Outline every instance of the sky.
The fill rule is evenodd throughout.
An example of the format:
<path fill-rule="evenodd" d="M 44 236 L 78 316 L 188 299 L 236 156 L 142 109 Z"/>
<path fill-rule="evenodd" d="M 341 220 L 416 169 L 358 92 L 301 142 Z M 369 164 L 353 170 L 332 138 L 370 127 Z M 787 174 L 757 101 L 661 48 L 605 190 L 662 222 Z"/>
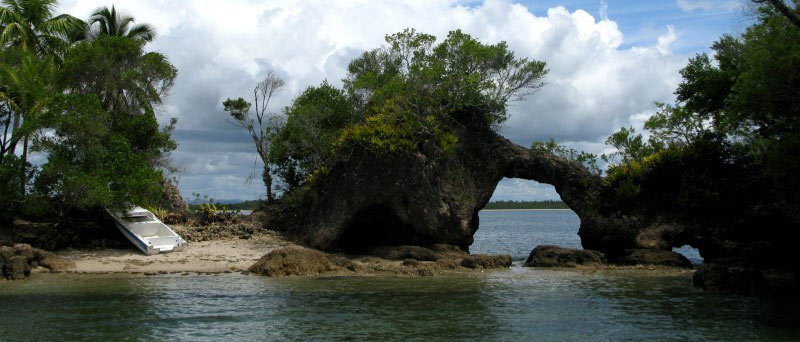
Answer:
<path fill-rule="evenodd" d="M 457 28 L 488 44 L 505 40 L 517 56 L 545 61 L 550 71 L 541 90 L 510 106 L 511 115 L 500 133 L 526 147 L 534 141 L 552 138 L 563 144 L 595 153 L 609 152 L 604 138 L 624 126 L 640 127 L 655 110 L 654 102 L 674 102 L 674 90 L 680 82 L 679 70 L 697 53 L 708 52 L 708 48 L 722 33 L 740 34 L 748 24 L 746 0 L 592 0 L 563 1 L 509 0 L 466 1 L 462 0 L 357 1 L 311 0 L 252 1 L 246 0 L 117 0 L 112 3 L 139 23 L 150 23 L 159 34 L 146 48 L 166 55 L 179 71 L 178 79 L 159 110 L 159 121 L 166 124 L 172 116 L 179 119 L 174 135 L 179 147 L 170 156 L 181 171 L 175 174 L 183 196 L 189 200 L 194 192 L 218 199 L 251 199 L 265 196 L 260 176 L 261 165 L 249 135 L 229 120 L 221 105 L 225 98 L 252 97 L 252 88 L 272 69 L 287 81 L 287 85 L 270 106 L 271 111 L 278 112 L 307 87 L 326 81 L 340 86 L 349 61 L 365 51 L 380 47 L 384 36 L 410 27 L 440 37 Z M 552 186 L 508 178 L 499 184 L 492 200 L 542 200 L 559 198 Z M 81 0 L 61 0 L 59 12 L 86 19 L 96 7 L 112 5 L 109 1 Z"/>

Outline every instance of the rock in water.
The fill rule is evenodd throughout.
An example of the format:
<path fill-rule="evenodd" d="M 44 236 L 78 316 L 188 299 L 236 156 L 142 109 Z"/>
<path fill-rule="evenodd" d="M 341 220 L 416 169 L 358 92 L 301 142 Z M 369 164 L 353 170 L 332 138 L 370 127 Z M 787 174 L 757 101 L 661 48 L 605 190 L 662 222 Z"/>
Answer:
<path fill-rule="evenodd" d="M 512 259 L 510 255 L 494 255 L 476 254 L 464 258 L 461 262 L 461 266 L 473 269 L 485 269 L 506 268 L 510 267 L 512 263 Z"/>
<path fill-rule="evenodd" d="M 684 256 L 676 252 L 664 250 L 650 249 L 636 249 L 628 251 L 625 255 L 613 260 L 616 264 L 631 265 L 656 265 L 672 267 L 687 268 L 691 269 L 693 264 Z"/>
<path fill-rule="evenodd" d="M 606 257 L 602 252 L 587 250 L 565 248 L 549 245 L 537 246 L 530 254 L 524 265 L 528 267 L 576 267 L 579 265 L 598 264 L 602 264 L 606 262 Z"/>
<path fill-rule="evenodd" d="M 285 247 L 274 250 L 264 256 L 249 268 L 249 272 L 272 277 L 277 277 L 295 275 L 302 276 L 315 275 L 334 270 L 338 267 L 330 260 L 326 254 L 312 249 L 296 247 Z"/>

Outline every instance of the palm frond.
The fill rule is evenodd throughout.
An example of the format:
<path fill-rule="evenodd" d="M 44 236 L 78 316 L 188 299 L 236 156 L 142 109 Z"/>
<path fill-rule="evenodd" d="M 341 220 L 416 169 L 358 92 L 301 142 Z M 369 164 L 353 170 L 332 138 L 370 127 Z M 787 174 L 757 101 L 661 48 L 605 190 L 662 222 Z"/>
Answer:
<path fill-rule="evenodd" d="M 133 39 L 138 39 L 146 42 L 150 42 L 154 40 L 156 36 L 156 32 L 155 28 L 148 24 L 140 24 L 133 26 L 126 36 Z"/>
<path fill-rule="evenodd" d="M 14 22 L 15 23 L 10 23 L 5 26 L 0 34 L 0 45 L 8 45 L 6 44 L 20 45 L 21 48 L 26 49 L 30 47 L 26 46 L 28 39 L 28 32 L 22 24 Z"/>

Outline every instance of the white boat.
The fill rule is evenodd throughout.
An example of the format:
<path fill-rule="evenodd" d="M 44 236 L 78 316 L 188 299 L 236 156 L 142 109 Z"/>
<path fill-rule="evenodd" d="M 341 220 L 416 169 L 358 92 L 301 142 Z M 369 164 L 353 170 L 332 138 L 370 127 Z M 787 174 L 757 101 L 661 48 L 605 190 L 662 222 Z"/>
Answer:
<path fill-rule="evenodd" d="M 126 212 L 115 212 L 108 210 L 115 222 L 118 228 L 123 234 L 130 241 L 147 255 L 152 255 L 162 253 L 182 251 L 186 248 L 187 242 L 149 211 L 138 206 Z"/>

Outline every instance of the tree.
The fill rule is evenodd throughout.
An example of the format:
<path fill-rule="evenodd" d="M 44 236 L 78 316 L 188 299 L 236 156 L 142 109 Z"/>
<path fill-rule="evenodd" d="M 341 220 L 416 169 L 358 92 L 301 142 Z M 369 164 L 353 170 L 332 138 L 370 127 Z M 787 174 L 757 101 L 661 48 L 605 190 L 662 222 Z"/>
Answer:
<path fill-rule="evenodd" d="M 301 185 L 312 172 L 322 167 L 333 151 L 336 140 L 341 136 L 344 129 L 360 121 L 359 117 L 345 93 L 324 81 L 319 87 L 309 87 L 293 101 L 292 105 L 285 109 L 286 122 L 278 128 L 272 138 L 272 146 L 269 156 L 270 162 L 277 167 L 277 172 L 283 179 L 289 189 Z"/>
<path fill-rule="evenodd" d="M 119 37 L 123 37 L 150 42 L 155 39 L 156 33 L 155 29 L 150 24 L 138 24 L 130 26 L 136 22 L 133 17 L 121 14 L 115 8 L 112 4 L 111 10 L 107 7 L 101 7 L 94 11 L 91 16 L 88 23 L 90 28 L 90 36 L 97 37 L 101 35 L 105 35 Z"/>
<path fill-rule="evenodd" d="M 3 0 L 0 9 L 0 44 L 4 47 L 16 47 L 40 56 L 49 55 L 59 58 L 65 53 L 67 49 L 73 42 L 69 38 L 80 37 L 79 31 L 85 31 L 86 26 L 83 21 L 67 14 L 53 16 L 53 12 L 56 6 L 57 0 Z"/>
<path fill-rule="evenodd" d="M 792 9 L 787 6 L 783 0 L 752 0 L 754 3 L 759 4 L 769 3 L 774 9 L 778 11 L 782 14 L 788 19 L 796 26 L 800 27 L 800 17 L 797 12 L 798 5 L 796 0 L 794 2 L 795 9 Z"/>
<path fill-rule="evenodd" d="M 506 108 L 509 101 L 520 100 L 545 84 L 541 81 L 548 71 L 544 62 L 515 57 L 504 41 L 493 45 L 484 44 L 459 30 L 451 31 L 445 40 L 434 46 L 435 36 L 418 33 L 412 29 L 407 29 L 402 32 L 386 36 L 388 46 L 365 53 L 351 62 L 348 68 L 349 74 L 345 81 L 346 90 L 367 108 L 372 103 L 401 99 L 404 105 L 420 116 L 432 115 L 446 122 L 490 127 L 497 129 L 507 118 Z"/>
<path fill-rule="evenodd" d="M 633 127 L 622 127 L 619 131 L 608 137 L 605 144 L 614 147 L 617 151 L 607 154 L 601 156 L 602 160 L 614 166 L 627 164 L 644 160 L 647 157 L 663 149 L 664 145 L 662 142 L 651 137 L 648 141 L 645 141 L 642 135 L 637 133 Z"/>
<path fill-rule="evenodd" d="M 112 125 L 115 115 L 104 110 L 101 103 L 95 95 L 65 94 L 54 98 L 46 115 L 48 124 L 52 129 L 52 133 L 42 137 L 35 146 L 36 151 L 47 153 L 48 157 L 33 185 L 37 195 L 50 200 L 53 209 L 62 217 L 74 210 L 83 210 L 98 207 L 124 208 L 131 204 L 148 205 L 159 203 L 163 173 L 149 163 L 150 152 L 141 150 L 135 136 L 131 136 L 131 131 Z M 131 117 L 135 122 L 136 130 L 142 130 L 145 135 L 152 131 L 154 122 L 147 124 L 139 119 L 147 117 Z"/>
<path fill-rule="evenodd" d="M 267 111 L 269 103 L 279 90 L 285 86 L 285 81 L 278 76 L 275 72 L 270 70 L 264 79 L 256 85 L 253 91 L 254 106 L 240 97 L 234 100 L 230 98 L 223 102 L 224 109 L 234 120 L 237 125 L 247 130 L 254 142 L 259 156 L 263 163 L 262 177 L 267 191 L 267 199 L 270 203 L 275 199 L 272 190 L 273 182 L 270 170 L 270 162 L 269 158 L 271 141 L 277 127 L 277 118 Z M 254 110 L 251 116 L 251 106 Z"/>
<path fill-rule="evenodd" d="M 172 87 L 177 76 L 177 70 L 164 55 L 156 52 L 144 52 L 144 41 L 103 35 L 89 42 L 83 42 L 74 46 L 62 64 L 62 72 L 58 83 L 66 92 L 74 94 L 94 94 L 99 98 L 105 110 L 114 113 L 124 113 L 132 116 L 154 113 L 156 107 L 162 103 L 162 99 Z"/>
<path fill-rule="evenodd" d="M 10 120 L 11 112 L 16 113 L 14 135 L 9 139 L 4 139 L 3 148 L 0 152 L 0 161 L 9 154 L 13 154 L 17 143 L 22 140 L 24 145 L 22 157 L 23 166 L 27 162 L 28 142 L 29 136 L 40 127 L 38 118 L 45 109 L 47 102 L 53 91 L 53 81 L 55 77 L 56 69 L 54 61 L 50 58 L 38 58 L 30 54 L 25 54 L 19 66 L 14 67 L 4 64 L 0 66 L 0 81 L 4 85 L 0 93 L 9 116 L 6 121 Z M 23 123 L 19 125 L 19 118 L 24 118 Z M 7 124 L 4 129 L 8 130 Z"/>
<path fill-rule="evenodd" d="M 56 5 L 56 0 L 3 0 L 0 9 L 0 45 L 4 50 L 4 65 L 10 68 L 26 69 L 29 76 L 40 63 L 33 62 L 29 55 L 45 58 L 44 64 L 50 63 L 49 58 L 55 58 L 56 62 L 61 59 L 68 48 L 85 28 L 85 22 L 66 14 L 53 16 L 53 11 Z M 5 87 L 6 108 L 13 113 L 13 120 L 10 132 L 12 139 L 6 139 L 10 126 L 4 126 L 4 138 L 8 144 L 0 154 L 0 158 L 7 154 L 15 154 L 18 141 L 23 140 L 23 151 L 22 166 L 27 165 L 29 134 L 33 130 L 30 122 L 24 130 L 21 126 L 34 115 L 25 111 L 32 109 L 31 96 L 19 92 L 24 90 L 28 91 L 41 85 L 36 77 L 28 77 L 6 69 L 6 81 L 12 78 L 13 85 Z M 15 103 L 11 98 L 20 99 L 26 97 L 26 104 Z M 20 84 L 21 81 L 30 81 L 34 84 L 26 85 Z M 12 49 L 19 50 L 19 53 L 8 51 Z"/>

